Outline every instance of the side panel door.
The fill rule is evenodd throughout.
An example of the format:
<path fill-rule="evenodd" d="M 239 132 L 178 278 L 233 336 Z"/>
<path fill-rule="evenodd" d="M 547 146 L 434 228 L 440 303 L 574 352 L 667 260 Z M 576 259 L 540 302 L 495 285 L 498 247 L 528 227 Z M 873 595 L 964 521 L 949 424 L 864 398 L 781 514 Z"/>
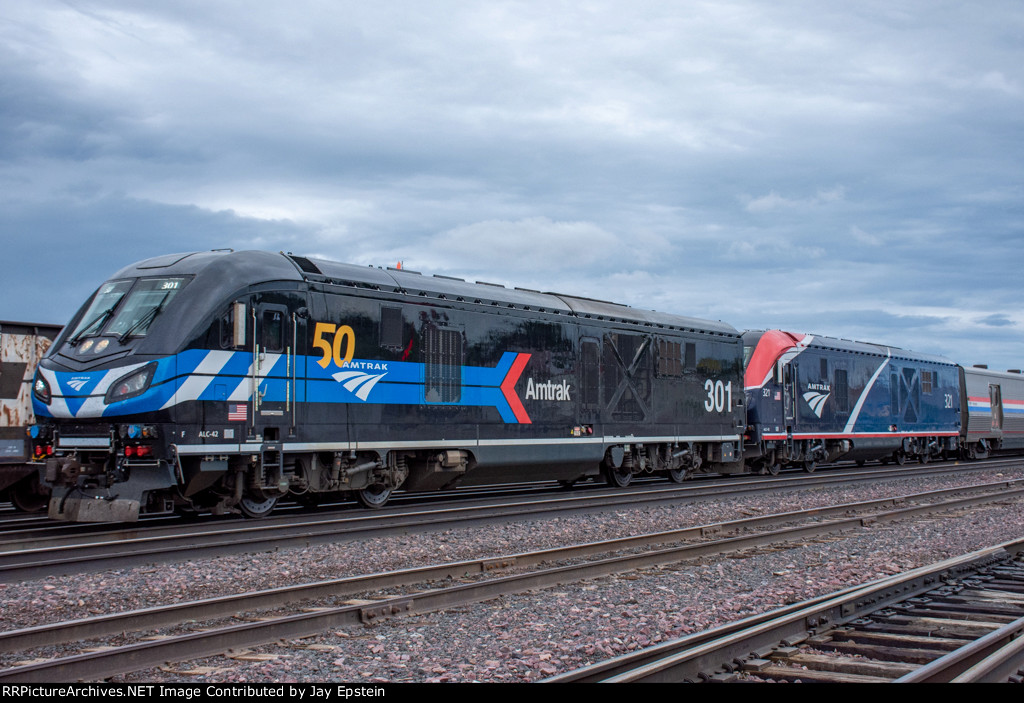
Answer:
<path fill-rule="evenodd" d="M 253 359 L 250 374 L 252 393 L 250 400 L 253 426 L 257 434 L 263 436 L 265 441 L 280 441 L 288 437 L 294 437 L 301 420 L 299 408 L 303 407 L 305 396 L 305 375 L 302 371 L 302 352 L 306 346 L 308 308 L 305 294 L 296 292 L 276 292 L 257 296 L 252 307 L 253 323 Z"/>
<path fill-rule="evenodd" d="M 989 390 L 991 413 L 991 428 L 996 434 L 1001 434 L 1003 426 L 1003 412 L 1001 386 L 996 384 L 989 384 Z"/>

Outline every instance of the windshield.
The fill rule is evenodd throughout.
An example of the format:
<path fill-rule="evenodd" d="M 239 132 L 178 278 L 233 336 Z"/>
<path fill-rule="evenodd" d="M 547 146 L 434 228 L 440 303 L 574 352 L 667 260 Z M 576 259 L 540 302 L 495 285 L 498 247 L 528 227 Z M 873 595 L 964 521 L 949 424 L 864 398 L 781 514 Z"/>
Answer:
<path fill-rule="evenodd" d="M 763 334 L 763 331 L 746 331 L 742 334 L 742 338 L 744 346 L 744 368 L 747 368 L 750 360 Z"/>
<path fill-rule="evenodd" d="M 146 335 L 152 322 L 186 283 L 186 278 L 162 278 L 160 279 L 143 279 L 138 281 L 105 330 L 105 334 L 124 337 Z"/>
<path fill-rule="evenodd" d="M 81 336 L 92 333 L 97 333 L 102 327 L 122 298 L 132 285 L 132 281 L 112 281 L 104 284 L 100 287 L 87 311 L 69 339 L 73 343 Z"/>
<path fill-rule="evenodd" d="M 755 347 L 751 346 L 744 346 L 744 354 L 743 365 L 745 369 L 748 365 L 751 357 Z"/>

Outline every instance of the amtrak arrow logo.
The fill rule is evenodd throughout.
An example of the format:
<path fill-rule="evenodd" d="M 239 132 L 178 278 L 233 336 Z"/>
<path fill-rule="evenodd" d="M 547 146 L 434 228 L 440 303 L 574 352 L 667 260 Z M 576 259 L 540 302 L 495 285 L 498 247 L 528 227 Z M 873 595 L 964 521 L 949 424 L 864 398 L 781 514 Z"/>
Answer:
<path fill-rule="evenodd" d="M 832 393 L 822 393 L 815 391 L 810 391 L 803 394 L 803 397 L 817 417 L 820 419 L 822 414 L 824 404 Z"/>
<path fill-rule="evenodd" d="M 337 381 L 343 384 L 346 389 L 353 393 L 361 400 L 366 401 L 369 394 L 373 388 L 387 373 L 379 374 L 369 374 L 359 371 L 343 371 L 333 374 L 333 378 Z"/>

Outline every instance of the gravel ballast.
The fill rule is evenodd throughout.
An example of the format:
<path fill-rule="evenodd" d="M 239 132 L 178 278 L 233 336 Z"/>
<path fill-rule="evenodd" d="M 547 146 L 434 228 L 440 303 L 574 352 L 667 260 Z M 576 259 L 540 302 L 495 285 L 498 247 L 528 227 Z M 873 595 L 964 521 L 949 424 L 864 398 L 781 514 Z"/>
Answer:
<path fill-rule="evenodd" d="M 216 657 L 118 677 L 126 681 L 197 682 L 315 682 L 533 681 L 777 607 L 1024 536 L 1024 503 L 1017 501 L 864 528 L 853 533 L 780 549 L 696 560 L 567 585 L 443 612 L 386 621 L 372 626 L 335 631 L 294 643 L 261 647 L 242 659 Z M 1024 478 L 1024 467 L 934 479 L 901 479 L 870 484 L 779 493 L 674 506 L 638 508 L 338 544 L 0 585 L 5 630 L 162 604 L 416 566 L 506 554 L 801 509 L 897 496 L 975 483 Z"/>

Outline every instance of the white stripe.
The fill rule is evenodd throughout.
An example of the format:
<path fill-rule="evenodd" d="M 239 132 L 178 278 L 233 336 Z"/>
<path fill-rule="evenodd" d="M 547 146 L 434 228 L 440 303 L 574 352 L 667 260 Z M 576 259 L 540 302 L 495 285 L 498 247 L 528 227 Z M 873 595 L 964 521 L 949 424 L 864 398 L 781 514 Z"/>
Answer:
<path fill-rule="evenodd" d="M 241 401 L 246 402 L 252 399 L 254 390 L 259 388 L 260 382 L 266 378 L 270 372 L 282 357 L 282 354 L 269 354 L 268 352 L 260 363 L 260 373 L 255 376 L 255 389 L 253 386 L 253 364 L 250 363 L 245 377 L 232 392 L 227 399 L 229 401 Z"/>
<path fill-rule="evenodd" d="M 612 437 L 566 437 L 531 439 L 455 440 L 394 441 L 386 442 L 340 442 L 284 443 L 282 447 L 284 452 L 389 449 L 423 449 L 522 446 L 532 446 L 586 444 L 656 443 L 681 442 L 739 441 L 739 435 L 721 436 Z M 232 444 L 179 445 L 175 447 L 179 454 L 188 455 L 259 451 L 261 444 L 236 445 Z"/>
<path fill-rule="evenodd" d="M 75 414 L 75 418 L 94 418 L 101 417 L 108 404 L 104 403 L 106 393 L 110 386 L 120 379 L 143 367 L 146 363 L 138 363 L 132 365 L 110 369 L 103 377 L 92 391 L 90 395 Z"/>
<path fill-rule="evenodd" d="M 230 454 L 233 453 L 247 453 L 251 452 L 258 453 L 261 449 L 261 444 L 218 444 L 196 445 L 184 445 L 178 444 L 173 446 L 178 455 Z"/>
<path fill-rule="evenodd" d="M 875 372 L 864 389 L 856 404 L 844 429 L 844 432 L 851 433 L 870 391 L 880 375 L 889 362 L 891 357 L 891 350 L 887 348 L 886 358 Z"/>
<path fill-rule="evenodd" d="M 84 418 L 101 417 L 107 406 L 104 401 L 107 390 L 117 380 L 139 369 L 149 362 L 143 362 L 107 370 L 97 384 L 90 392 L 76 413 L 72 414 L 54 371 L 40 367 L 39 371 L 51 386 L 51 402 L 48 407 L 51 414 L 56 418 Z"/>
<path fill-rule="evenodd" d="M 39 371 L 50 386 L 51 392 L 51 402 L 48 406 L 49 412 L 56 418 L 71 418 L 72 415 L 64 399 L 55 394 L 61 390 L 54 371 L 39 366 Z"/>
<path fill-rule="evenodd" d="M 161 409 L 167 409 L 179 403 L 198 399 L 214 379 L 214 378 L 233 356 L 233 352 L 210 350 L 203 359 L 162 407 Z"/>
<path fill-rule="evenodd" d="M 238 385 L 229 395 L 227 401 L 240 401 L 245 402 L 249 401 L 252 395 L 252 379 L 253 367 L 251 363 L 244 377 Z"/>

